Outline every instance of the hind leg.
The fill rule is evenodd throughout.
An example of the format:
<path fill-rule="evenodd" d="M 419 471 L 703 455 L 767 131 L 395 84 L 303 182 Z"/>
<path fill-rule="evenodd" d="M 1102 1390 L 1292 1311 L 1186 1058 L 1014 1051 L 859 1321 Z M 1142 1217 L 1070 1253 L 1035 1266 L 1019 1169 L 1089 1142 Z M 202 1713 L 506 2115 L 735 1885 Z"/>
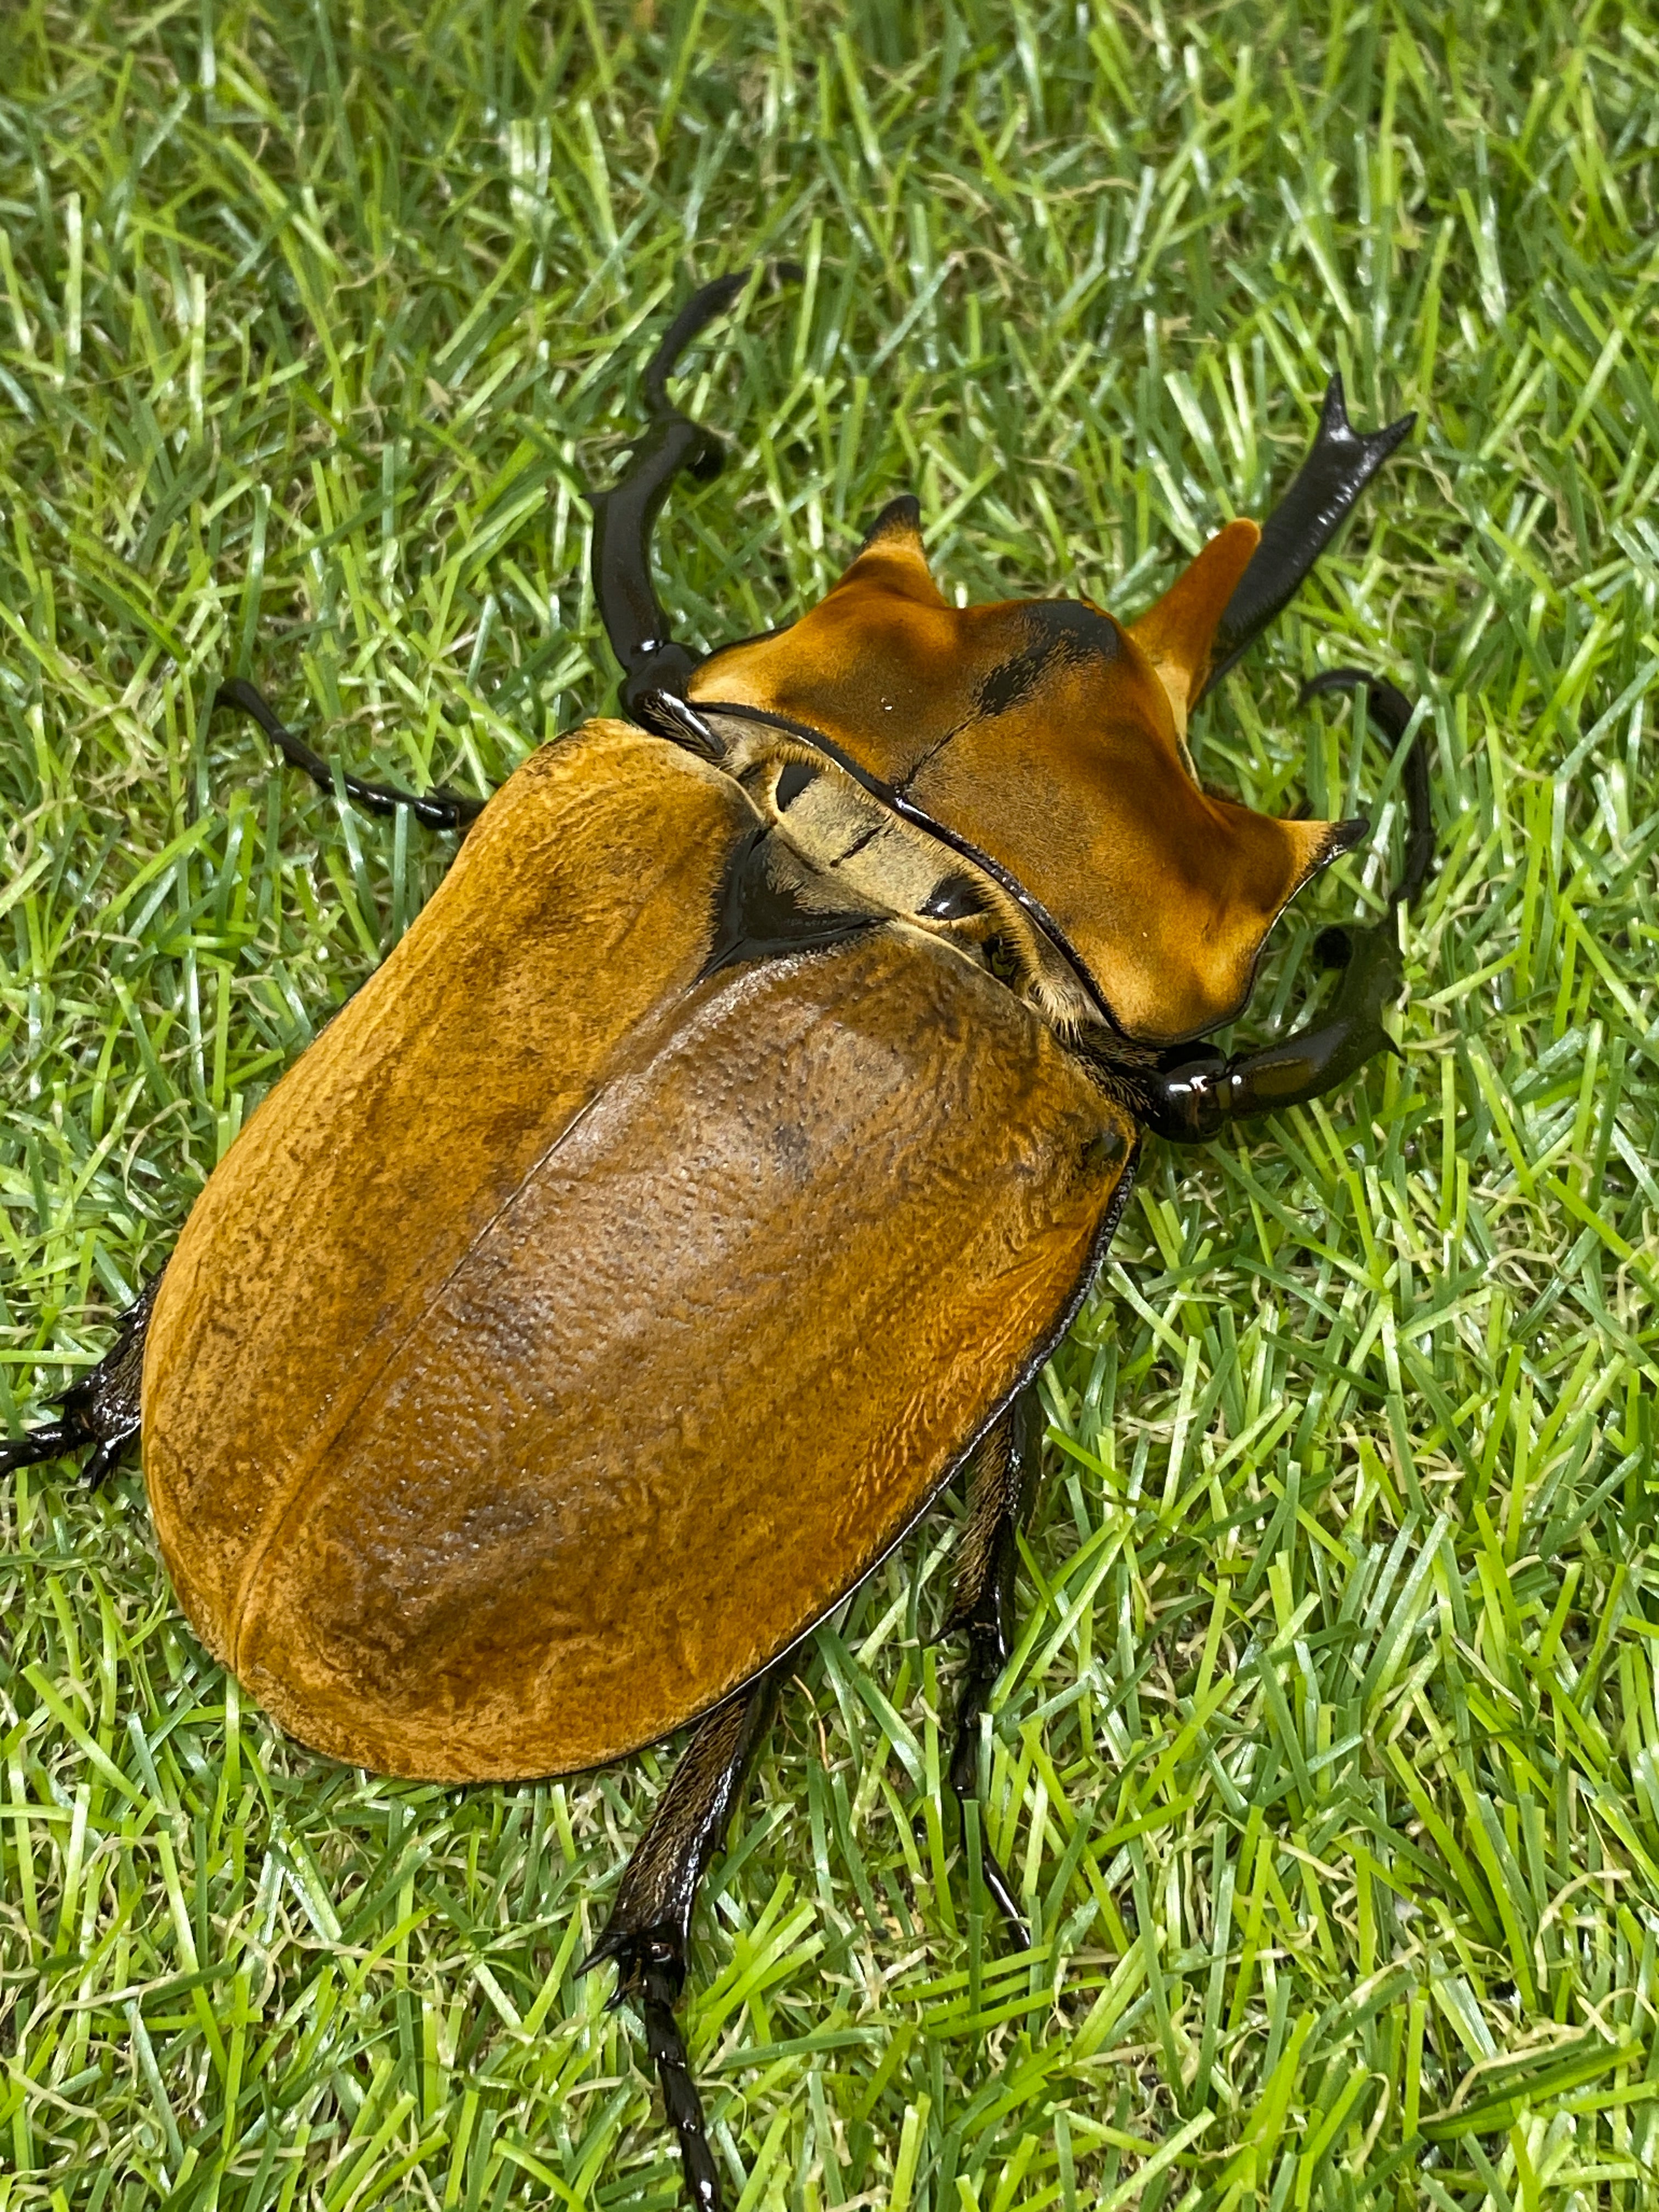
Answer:
<path fill-rule="evenodd" d="M 69 1456 L 92 1447 L 82 1472 L 88 1486 L 96 1490 L 106 1480 L 123 1449 L 137 1436 L 140 1426 L 140 1391 L 144 1344 L 149 1318 L 162 1276 L 159 1270 L 121 1319 L 114 1343 L 96 1368 L 67 1389 L 58 1401 L 61 1417 L 15 1439 L 0 1442 L 0 1475 L 37 1462 Z"/>
<path fill-rule="evenodd" d="M 776 1669 L 768 1671 L 706 1717 L 696 1729 L 643 1837 L 629 1859 L 605 1933 L 581 1971 L 614 1959 L 619 1972 L 612 2006 L 631 1996 L 641 2006 L 648 2047 L 658 2070 L 666 2112 L 678 2138 L 689 2201 L 701 2212 L 720 2212 L 723 2198 L 702 2106 L 673 2009 L 685 1980 L 692 1910 L 699 1884 L 729 1821 L 746 1767 L 770 1716 Z"/>

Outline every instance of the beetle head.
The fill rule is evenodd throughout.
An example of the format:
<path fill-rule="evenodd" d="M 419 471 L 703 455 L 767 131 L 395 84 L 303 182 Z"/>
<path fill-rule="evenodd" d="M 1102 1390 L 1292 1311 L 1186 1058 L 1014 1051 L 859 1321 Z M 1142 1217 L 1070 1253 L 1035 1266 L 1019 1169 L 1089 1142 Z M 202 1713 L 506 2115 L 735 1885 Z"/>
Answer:
<path fill-rule="evenodd" d="M 1162 1046 L 1196 1036 L 1231 1018 L 1248 997 L 1265 936 L 1286 903 L 1319 867 L 1364 834 L 1366 824 L 1279 821 L 1204 791 L 1186 747 L 1186 720 L 1208 676 L 1214 631 L 1260 538 L 1255 523 L 1235 521 L 1210 542 L 1164 595 L 1131 626 L 1086 600 L 1036 600 L 958 609 L 940 594 L 925 559 L 917 502 L 906 497 L 885 509 L 850 568 L 823 602 L 787 629 L 715 653 L 696 670 L 688 690 L 693 701 L 737 704 L 816 732 L 915 809 L 1005 869 L 1053 921 L 1104 1009 L 1130 1037 Z"/>

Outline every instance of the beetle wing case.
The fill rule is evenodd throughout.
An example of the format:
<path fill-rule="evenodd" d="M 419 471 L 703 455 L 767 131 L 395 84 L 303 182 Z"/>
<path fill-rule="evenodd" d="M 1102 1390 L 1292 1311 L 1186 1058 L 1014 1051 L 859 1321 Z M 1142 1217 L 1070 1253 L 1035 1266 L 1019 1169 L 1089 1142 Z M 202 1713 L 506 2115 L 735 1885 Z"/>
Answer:
<path fill-rule="evenodd" d="M 161 1284 L 144 1368 L 144 1466 L 164 1556 L 197 1630 L 282 1724 L 320 1750 L 379 1771 L 448 1781 L 582 1769 L 661 1736 L 743 1683 L 817 1620 L 902 1534 L 1066 1324 L 1095 1262 L 1134 1131 L 1021 1000 L 944 939 L 848 897 L 814 913 L 785 884 L 734 895 L 734 870 L 769 825 L 738 781 L 658 738 L 601 721 L 535 755 L 494 800 L 409 935 L 274 1092 L 208 1183 Z"/>

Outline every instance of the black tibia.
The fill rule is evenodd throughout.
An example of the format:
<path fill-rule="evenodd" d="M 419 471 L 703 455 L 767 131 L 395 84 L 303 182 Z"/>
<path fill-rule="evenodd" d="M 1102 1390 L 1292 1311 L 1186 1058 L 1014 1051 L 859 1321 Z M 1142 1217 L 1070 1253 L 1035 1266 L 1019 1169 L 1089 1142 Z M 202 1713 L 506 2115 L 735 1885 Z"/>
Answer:
<path fill-rule="evenodd" d="M 1324 932 L 1318 948 L 1334 965 L 1341 964 L 1343 974 L 1326 1018 L 1301 1028 L 1278 1045 L 1228 1060 L 1216 1052 L 1188 1052 L 1179 1063 L 1162 1073 L 1154 1109 L 1146 1117 L 1156 1133 L 1177 1141 L 1197 1142 L 1212 1139 L 1231 1119 L 1309 1102 L 1344 1083 L 1377 1052 L 1398 1050 L 1382 1025 L 1381 1014 L 1400 991 L 1402 980 L 1392 920 L 1365 930 Z"/>
<path fill-rule="evenodd" d="M 462 830 L 482 812 L 486 801 L 440 788 L 422 795 L 343 774 L 340 781 L 348 795 L 371 811 L 385 815 L 406 805 L 425 826 L 442 830 Z M 283 724 L 260 691 L 245 679 L 233 678 L 220 685 L 212 703 L 214 708 L 226 704 L 252 717 L 289 763 L 302 770 L 325 791 L 335 791 L 335 771 L 328 762 Z"/>
<path fill-rule="evenodd" d="M 1433 863 L 1434 845 L 1425 729 L 1420 729 L 1401 765 L 1407 809 L 1405 864 L 1382 921 L 1364 928 L 1335 927 L 1322 933 L 1315 949 L 1324 965 L 1342 969 L 1341 979 L 1323 1018 L 1306 1024 L 1278 1045 L 1228 1059 L 1212 1050 L 1179 1048 L 1164 1056 L 1159 1073 L 1150 1079 L 1143 1117 L 1156 1133 L 1177 1141 L 1197 1142 L 1214 1137 L 1230 1119 L 1309 1102 L 1343 1084 L 1376 1053 L 1399 1051 L 1382 1024 L 1382 1013 L 1402 987 L 1395 910 L 1415 902 Z M 1301 700 L 1320 692 L 1364 688 L 1370 714 L 1397 749 L 1410 726 L 1413 708 L 1396 686 L 1352 667 L 1323 673 L 1303 688 Z"/>
<path fill-rule="evenodd" d="M 604 1935 L 579 1972 L 614 1959 L 619 1972 L 612 2007 L 631 1996 L 641 2005 L 648 2049 L 658 2069 L 666 2112 L 678 2138 L 689 2201 L 702 2212 L 720 2212 L 723 2199 L 701 2106 L 673 2010 L 685 1978 L 691 1915 L 698 1887 L 731 1817 L 746 1766 L 770 1717 L 777 1677 L 773 1668 L 707 1716 L 695 1733 L 644 1835 L 629 1858 Z"/>
<path fill-rule="evenodd" d="M 968 1524 L 958 1550 L 951 1610 L 943 1633 L 966 1632 L 969 1658 L 959 1687 L 950 1782 L 959 1802 L 977 1797 L 981 1717 L 1010 1656 L 1013 1623 L 1018 1531 L 1033 1486 L 1040 1453 L 1041 1415 L 1036 1385 L 1028 1384 L 986 1435 L 975 1461 L 970 1483 Z M 1030 1941 L 1011 1881 L 981 1836 L 981 1871 L 1017 1945 L 1025 1948 Z"/>
<path fill-rule="evenodd" d="M 90 1488 L 100 1487 L 125 1446 L 137 1436 L 141 1425 L 140 1390 L 145 1334 L 162 1271 L 157 1271 L 119 1321 L 115 1341 L 100 1363 L 56 1401 L 61 1417 L 15 1440 L 0 1441 L 0 1475 L 26 1466 L 70 1455 L 93 1447 L 83 1469 L 83 1479 Z"/>
<path fill-rule="evenodd" d="M 1314 443 L 1296 477 L 1263 526 L 1261 541 L 1223 614 L 1213 639 L 1212 668 L 1205 689 L 1213 686 L 1289 602 L 1378 468 L 1412 429 L 1417 417 L 1411 414 L 1373 434 L 1359 434 L 1348 422 L 1340 375 L 1334 374 L 1327 390 Z"/>
<path fill-rule="evenodd" d="M 623 672 L 619 703 L 629 718 L 643 722 L 647 693 L 680 693 L 696 664 L 696 656 L 671 637 L 651 574 L 650 541 L 657 517 L 675 477 L 685 469 L 704 481 L 719 473 L 725 458 L 718 439 L 674 407 L 665 387 L 683 350 L 704 326 L 740 295 L 753 273 L 746 269 L 714 281 L 695 294 L 677 315 L 645 371 L 642 391 L 649 427 L 633 447 L 626 473 L 611 490 L 588 495 L 594 518 L 592 572 L 596 599 L 611 647 Z M 801 281 L 803 271 L 792 263 L 769 264 L 765 273 L 773 283 Z"/>

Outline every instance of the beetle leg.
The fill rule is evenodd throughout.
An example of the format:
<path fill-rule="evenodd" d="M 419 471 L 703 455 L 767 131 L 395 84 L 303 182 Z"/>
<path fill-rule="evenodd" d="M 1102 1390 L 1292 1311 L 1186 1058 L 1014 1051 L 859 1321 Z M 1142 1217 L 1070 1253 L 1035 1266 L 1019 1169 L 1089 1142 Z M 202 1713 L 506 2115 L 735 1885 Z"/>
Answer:
<path fill-rule="evenodd" d="M 1028 1503 L 1040 1449 L 1040 1406 L 1035 1383 L 1024 1389 L 985 1437 L 975 1459 L 970 1485 L 968 1524 L 958 1551 L 950 1613 L 943 1632 L 966 1632 L 969 1659 L 958 1689 L 955 1740 L 950 1767 L 951 1785 L 961 1805 L 977 1796 L 981 1717 L 1010 1656 L 1014 1610 L 1018 1528 Z M 981 1841 L 983 1879 L 1003 1914 L 1015 1945 L 1028 1948 L 1030 1938 L 1007 1875 L 984 1840 Z"/>
<path fill-rule="evenodd" d="M 1402 764 L 1401 781 L 1407 804 L 1407 823 L 1404 872 L 1389 897 L 1389 908 L 1413 905 L 1426 880 L 1434 860 L 1434 838 L 1426 724 L 1419 732 Z M 1341 666 L 1323 672 L 1303 684 L 1297 703 L 1303 706 L 1312 696 L 1333 691 L 1364 690 L 1368 715 L 1397 750 L 1406 736 L 1414 712 L 1412 702 L 1392 683 L 1356 666 Z"/>
<path fill-rule="evenodd" d="M 708 1715 L 697 1728 L 623 1874 L 605 1932 L 578 1972 L 614 1959 L 619 1972 L 611 2007 L 632 1996 L 641 2005 L 647 2045 L 658 2069 L 666 2113 L 678 2137 L 689 2199 L 699 2212 L 720 2212 L 722 2195 L 701 2104 L 673 2008 L 685 1981 L 692 1911 L 700 1881 L 728 1823 L 746 1766 L 769 1717 L 778 1670 L 773 1668 Z"/>
<path fill-rule="evenodd" d="M 482 812 L 486 801 L 440 788 L 422 795 L 343 774 L 340 780 L 347 794 L 372 812 L 386 815 L 406 805 L 426 827 L 441 830 L 462 830 Z M 335 771 L 326 760 L 283 724 L 265 698 L 251 683 L 233 678 L 219 686 L 209 711 L 225 704 L 251 715 L 289 764 L 302 770 L 326 792 L 335 791 Z"/>
<path fill-rule="evenodd" d="M 653 729 L 646 696 L 653 692 L 681 693 L 699 658 L 672 639 L 652 579 L 650 546 L 654 524 L 673 481 L 684 469 L 705 480 L 719 473 L 724 461 L 717 437 L 673 406 L 665 386 L 682 352 L 702 328 L 741 295 L 752 274 L 745 268 L 702 287 L 679 311 L 647 367 L 643 380 L 647 428 L 633 447 L 626 472 L 611 489 L 588 495 L 594 520 L 592 569 L 595 597 L 611 648 L 623 672 L 619 701 L 624 715 Z M 768 271 L 774 282 L 801 282 L 804 271 L 793 263 L 778 263 Z"/>
<path fill-rule="evenodd" d="M 1307 1103 L 1344 1083 L 1377 1052 L 1399 1052 L 1382 1024 L 1382 1012 L 1403 984 L 1395 912 L 1416 901 L 1432 863 L 1434 848 L 1425 731 L 1420 729 L 1401 767 L 1408 813 L 1405 868 L 1382 921 L 1364 928 L 1338 927 L 1322 932 L 1315 949 L 1328 966 L 1342 968 L 1343 976 L 1324 1018 L 1305 1024 L 1279 1044 L 1227 1060 L 1213 1050 L 1182 1048 L 1166 1056 L 1162 1071 L 1150 1079 L 1144 1118 L 1155 1133 L 1176 1141 L 1200 1142 L 1213 1137 L 1232 1118 Z M 1412 720 L 1413 706 L 1395 685 L 1354 668 L 1340 668 L 1316 678 L 1304 687 L 1301 698 L 1332 690 L 1365 688 L 1369 713 L 1396 747 L 1403 741 Z"/>
<path fill-rule="evenodd" d="M 1401 988 L 1400 958 L 1391 921 L 1365 930 L 1326 932 L 1321 942 L 1345 969 L 1327 1018 L 1298 1030 L 1279 1044 L 1226 1060 L 1215 1052 L 1193 1052 L 1152 1079 L 1145 1120 L 1155 1133 L 1178 1142 L 1206 1142 L 1233 1119 L 1308 1103 L 1344 1083 L 1379 1051 L 1399 1051 L 1381 1023 L 1381 1012 Z"/>
<path fill-rule="evenodd" d="M 1221 617 L 1212 640 L 1211 669 L 1200 697 L 1219 680 L 1290 601 L 1376 471 L 1415 425 L 1413 413 L 1372 434 L 1357 434 L 1348 422 L 1340 374 L 1333 374 L 1326 392 L 1316 437 L 1300 470 L 1262 527 L 1261 539 Z"/>
<path fill-rule="evenodd" d="M 56 1402 L 61 1417 L 10 1441 L 0 1441 L 0 1475 L 34 1463 L 61 1458 L 93 1446 L 83 1469 L 84 1482 L 92 1489 L 100 1488 L 123 1449 L 138 1434 L 140 1426 L 140 1389 L 145 1335 L 162 1271 L 156 1272 L 121 1318 L 114 1342 L 97 1367 L 70 1386 Z"/>

